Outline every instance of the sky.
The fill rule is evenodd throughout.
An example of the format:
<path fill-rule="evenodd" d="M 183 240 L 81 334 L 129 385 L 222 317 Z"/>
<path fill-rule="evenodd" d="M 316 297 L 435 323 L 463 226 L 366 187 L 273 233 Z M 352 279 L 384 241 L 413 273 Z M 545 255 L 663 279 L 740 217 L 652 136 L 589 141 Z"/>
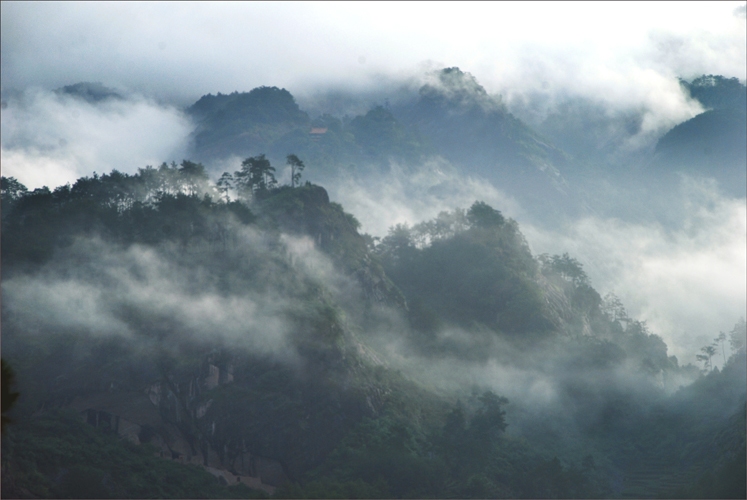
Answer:
<path fill-rule="evenodd" d="M 191 125 L 181 110 L 206 93 L 245 91 L 263 85 L 285 87 L 307 108 L 324 92 L 394 92 L 401 85 L 417 85 L 427 70 L 455 66 L 472 73 L 491 95 L 497 95 L 524 119 L 543 117 L 562 101 L 579 96 L 599 104 L 609 113 L 641 113 L 648 141 L 703 110 L 684 98 L 675 78 L 714 74 L 747 79 L 747 26 L 745 2 L 352 2 L 226 2 L 119 2 L 1 2 L 0 7 L 0 85 L 4 101 L 0 131 L 2 171 L 32 188 L 61 185 L 93 172 L 126 171 L 185 157 Z M 686 346 L 675 352 L 681 356 L 697 347 L 697 343 L 734 324 L 745 305 L 745 202 L 717 198 L 697 225 L 700 230 L 668 233 L 655 226 L 594 219 L 583 220 L 556 233 L 525 229 L 534 251 L 569 251 L 586 264 L 601 293 L 614 289 L 634 313 L 646 317 L 669 342 Z M 391 222 L 418 222 L 443 210 L 467 205 L 477 196 L 499 206 L 509 215 L 520 219 L 521 207 L 507 194 L 469 178 L 449 200 L 408 202 L 417 179 L 384 182 L 388 191 L 338 199 L 364 222 L 364 229 L 381 236 Z M 100 82 L 121 92 L 127 98 L 95 106 L 56 94 L 51 90 L 82 81 Z M 691 212 L 696 220 L 702 209 L 700 205 Z M 357 192 L 354 185 L 336 192 Z M 606 255 L 607 266 L 597 264 Z"/>
<path fill-rule="evenodd" d="M 706 72 L 745 78 L 746 67 L 744 2 L 653 2 L 639 3 L 481 2 L 313 3 L 301 2 L 120 3 L 2 2 L 2 47 L 1 76 L 3 89 L 36 86 L 52 88 L 80 81 L 100 81 L 180 103 L 190 103 L 202 94 L 248 90 L 260 85 L 276 85 L 296 92 L 303 88 L 340 85 L 365 87 L 379 84 L 382 79 L 412 75 L 419 65 L 458 66 L 473 73 L 489 92 L 508 93 L 551 86 L 575 92 L 606 94 L 609 99 L 641 99 L 646 91 L 633 89 L 659 75 L 688 77 Z"/>

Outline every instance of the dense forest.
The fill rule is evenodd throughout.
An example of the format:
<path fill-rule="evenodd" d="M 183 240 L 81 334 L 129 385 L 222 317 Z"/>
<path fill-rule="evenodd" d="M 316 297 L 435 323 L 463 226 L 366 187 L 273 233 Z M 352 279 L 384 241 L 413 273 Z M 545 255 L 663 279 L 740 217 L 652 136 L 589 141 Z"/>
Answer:
<path fill-rule="evenodd" d="M 2 497 L 125 498 L 130 497 L 293 498 L 597 498 L 602 497 L 745 498 L 745 320 L 741 318 L 729 332 L 713 332 L 714 342 L 697 353 L 701 368 L 679 361 L 646 323 L 630 316 L 617 296 L 598 294 L 580 262 L 570 255 L 533 255 L 517 222 L 480 199 L 414 225 L 398 224 L 380 239 L 360 232 L 360 223 L 320 186 L 304 180 L 310 170 L 300 155 L 285 154 L 290 178 L 281 180 L 276 159 L 257 153 L 213 181 L 203 164 L 190 161 L 82 177 L 71 185 L 30 190 L 13 178 L 2 177 L 3 395 Z M 358 137 L 371 135 L 372 155 L 394 136 L 405 157 L 433 145 L 398 126 L 384 107 L 344 125 Z M 208 117 L 220 102 L 243 99 L 261 117 L 263 100 L 252 101 L 268 88 L 247 94 L 203 98 L 190 110 Z M 290 105 L 273 130 L 284 137 L 284 122 L 312 123 Z M 436 110 L 441 100 L 426 88 L 421 99 Z M 235 120 L 227 103 L 218 120 L 228 128 Z M 213 129 L 197 134 L 197 144 L 214 144 Z M 484 118 L 510 120 L 498 107 Z"/>
<path fill-rule="evenodd" d="M 747 499 L 747 4 L 739 2 L 632 3 L 412 2 L 0 2 L 0 318 L 1 352 L 0 498 L 430 498 Z"/>

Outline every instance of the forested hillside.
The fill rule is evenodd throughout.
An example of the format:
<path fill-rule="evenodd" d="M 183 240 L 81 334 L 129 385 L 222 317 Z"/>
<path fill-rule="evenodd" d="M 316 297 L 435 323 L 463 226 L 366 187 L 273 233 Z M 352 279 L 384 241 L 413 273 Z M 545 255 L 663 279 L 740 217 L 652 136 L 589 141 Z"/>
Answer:
<path fill-rule="evenodd" d="M 577 498 L 661 496 L 744 497 L 745 320 L 703 352 L 704 369 L 678 363 L 662 339 L 629 314 L 615 296 L 600 297 L 578 261 L 569 255 L 532 255 L 517 222 L 480 200 L 412 226 L 397 225 L 381 240 L 359 232 L 360 223 L 320 187 L 297 178 L 281 186 L 265 156 L 254 156 L 214 183 L 199 162 L 145 167 L 133 175 L 117 172 L 81 178 L 71 185 L 29 191 L 12 177 L 2 179 L 3 357 L 14 371 L 12 390 L 20 394 L 3 429 L 3 497 L 257 497 L 466 497 Z M 290 154 L 286 160 L 301 173 L 303 161 Z M 724 356 L 723 369 L 713 368 L 712 356 Z M 304 119 L 292 105 L 288 121 Z"/>
<path fill-rule="evenodd" d="M 741 2 L 624 3 L 434 2 L 0 2 L 0 328 L 2 336 L 0 498 L 611 498 L 747 498 L 747 30 L 747 6 Z"/>

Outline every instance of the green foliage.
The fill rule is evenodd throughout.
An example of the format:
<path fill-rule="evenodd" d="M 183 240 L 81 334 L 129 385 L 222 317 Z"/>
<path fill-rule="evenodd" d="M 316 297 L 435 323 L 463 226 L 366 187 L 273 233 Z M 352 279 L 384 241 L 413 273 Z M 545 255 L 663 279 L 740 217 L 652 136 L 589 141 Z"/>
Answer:
<path fill-rule="evenodd" d="M 716 349 L 713 345 L 709 345 L 701 348 L 702 354 L 695 355 L 697 360 L 704 363 L 704 371 L 710 371 L 712 368 L 712 363 L 711 359 L 716 353 Z"/>
<path fill-rule="evenodd" d="M 224 198 L 227 203 L 229 199 L 228 193 L 234 186 L 235 178 L 228 172 L 224 172 L 216 183 L 216 186 L 218 190 Z"/>
<path fill-rule="evenodd" d="M 101 176 L 83 177 L 72 186 L 62 186 L 51 192 L 47 188 L 37 189 L 29 193 L 18 188 L 15 192 L 20 193 L 13 203 L 13 209 L 3 213 L 3 230 L 2 249 L 4 261 L 9 268 L 21 263 L 39 264 L 49 260 L 57 249 L 68 246 L 79 236 L 100 236 L 124 243 L 142 242 L 151 244 L 168 240 L 185 244 L 196 239 L 203 239 L 216 244 L 225 243 L 228 214 L 234 214 L 244 225 L 256 220 L 248 207 L 237 202 L 215 203 L 212 196 L 219 194 L 208 183 L 202 165 L 185 160 L 180 167 L 163 164 L 158 170 L 148 167 L 131 176 L 115 171 Z"/>
<path fill-rule="evenodd" d="M 2 359 L 2 372 L 0 381 L 2 385 L 2 397 L 1 401 L 2 407 L 2 431 L 4 434 L 6 426 L 10 421 L 10 420 L 6 413 L 9 412 L 15 403 L 19 395 L 18 393 L 13 391 L 12 388 L 15 376 L 13 371 L 8 363 L 6 363 L 5 359 Z"/>
<path fill-rule="evenodd" d="M 13 177 L 8 178 L 6 177 L 2 177 L 0 195 L 4 201 L 14 201 L 27 193 L 28 189 Z"/>
<path fill-rule="evenodd" d="M 504 224 L 505 220 L 500 211 L 494 209 L 485 203 L 480 201 L 477 201 L 471 206 L 466 215 L 467 219 L 471 225 L 484 228 L 499 227 Z"/>
<path fill-rule="evenodd" d="M 397 266 L 406 266 L 417 255 L 417 251 L 413 241 L 411 230 L 405 222 L 404 224 L 398 224 L 390 228 L 387 236 L 382 239 L 376 250 L 383 261 L 389 268 L 393 268 Z"/>
<path fill-rule="evenodd" d="M 565 279 L 572 282 L 577 287 L 583 285 L 589 286 L 589 280 L 580 262 L 574 258 L 570 257 L 568 253 L 564 253 L 562 256 L 554 255 L 551 257 L 545 254 L 539 256 L 539 260 L 543 266 L 543 271 L 556 273 Z"/>
<path fill-rule="evenodd" d="M 73 414 L 51 412 L 18 424 L 3 438 L 3 471 L 2 493 L 4 497 L 109 498 L 234 498 L 237 493 L 261 499 L 263 493 L 244 489 L 237 491 L 220 485 L 216 478 L 196 466 L 178 464 L 155 457 L 150 446 L 136 446 L 88 426 Z"/>
<path fill-rule="evenodd" d="M 428 459 L 423 452 L 427 442 L 408 420 L 398 417 L 391 413 L 387 413 L 375 419 L 365 419 L 346 437 L 321 468 L 311 474 L 311 484 L 328 481 L 346 483 L 360 479 L 371 490 L 384 497 L 416 497 L 431 496 L 436 492 L 440 482 L 439 476 L 444 474 L 443 466 L 439 460 Z"/>
<path fill-rule="evenodd" d="M 731 78 L 727 78 L 720 75 L 703 75 L 694 79 L 690 82 L 680 79 L 680 84 L 689 92 L 690 96 L 699 101 L 707 108 L 718 109 L 734 109 L 744 111 L 747 106 L 747 88 L 735 77 Z"/>
<path fill-rule="evenodd" d="M 747 120 L 745 87 L 743 86 L 737 103 L 726 96 L 715 96 L 713 101 L 702 96 L 708 102 L 712 102 L 713 108 L 675 126 L 660 139 L 656 146 L 654 158 L 650 168 L 663 178 L 656 182 L 668 183 L 675 181 L 677 173 L 684 172 L 691 176 L 701 176 L 717 179 L 721 191 L 739 197 L 744 197 L 744 189 L 747 174 L 743 166 L 747 160 Z M 719 88 L 706 86 L 702 88 L 706 94 Z"/>
<path fill-rule="evenodd" d="M 417 101 L 411 105 L 404 106 L 399 115 L 403 122 L 415 129 L 433 145 L 434 152 L 472 173 L 477 174 L 514 193 L 520 193 L 531 206 L 543 207 L 543 217 L 547 215 L 557 203 L 567 203 L 554 184 L 561 177 L 555 166 L 562 167 L 567 161 L 565 154 L 509 113 L 499 97 L 489 95 L 472 75 L 453 66 L 436 72 L 432 81 L 420 88 Z M 528 192 L 529 184 L 533 188 Z"/>
<path fill-rule="evenodd" d="M 274 87 L 260 87 L 247 92 L 204 96 L 186 111 L 198 122 L 193 151 L 199 158 L 208 159 L 238 155 L 244 157 L 265 153 L 274 161 L 286 158 L 286 151 L 294 151 L 305 159 L 305 165 L 312 165 L 315 171 L 329 175 L 337 168 L 348 168 L 354 164 L 371 164 L 375 169 L 387 168 L 390 158 L 411 161 L 418 160 L 429 149 L 412 129 L 401 125 L 386 108 L 377 106 L 364 115 L 342 120 L 329 115 L 323 115 L 313 120 L 299 108 L 293 97 L 287 90 Z M 291 187 L 298 185 L 300 170 L 291 165 Z M 312 127 L 323 132 L 311 134 Z"/>
<path fill-rule="evenodd" d="M 287 90 L 274 87 L 258 87 L 249 92 L 235 92 L 231 94 L 205 95 L 186 111 L 199 123 L 195 138 L 195 151 L 200 157 L 209 158 L 228 153 L 244 157 L 258 154 L 262 151 L 269 151 L 274 158 L 276 150 L 285 147 L 286 138 L 299 128 L 307 129 L 309 122 L 309 116 L 299 108 L 293 97 Z"/>
<path fill-rule="evenodd" d="M 302 498 L 317 499 L 321 498 L 336 499 L 351 499 L 384 498 L 387 496 L 386 491 L 386 486 L 380 484 L 372 485 L 360 479 L 352 481 L 336 481 L 328 478 L 324 478 L 319 480 L 311 481 L 301 486 L 295 483 L 288 484 L 276 491 L 274 498 Z"/>
<path fill-rule="evenodd" d="M 376 106 L 364 115 L 355 117 L 349 124 L 348 128 L 355 138 L 357 144 L 366 156 L 376 159 L 390 155 L 412 161 L 418 160 L 424 149 L 422 141 L 416 134 L 402 126 L 388 110 L 381 106 Z"/>
<path fill-rule="evenodd" d="M 536 265 L 515 222 L 503 220 L 501 213 L 478 201 L 464 218 L 473 225 L 465 226 L 461 221 L 464 213 L 444 214 L 427 224 L 418 225 L 412 230 L 404 224 L 393 227 L 376 249 L 381 258 L 387 273 L 402 290 L 409 301 L 419 301 L 419 310 L 437 311 L 443 320 L 465 326 L 477 323 L 511 334 L 543 333 L 549 329 L 549 324 L 543 313 L 541 293 L 534 280 Z M 420 234 L 419 241 L 431 243 L 418 248 L 412 233 Z"/>
<path fill-rule="evenodd" d="M 415 225 L 412 229 L 412 233 L 406 237 L 412 241 L 416 247 L 421 248 L 435 241 L 451 238 L 457 234 L 468 229 L 470 223 L 463 209 L 456 209 L 450 212 L 444 211 L 439 213 L 437 217 L 430 221 L 424 221 Z"/>
<path fill-rule="evenodd" d="M 287 164 L 291 166 L 291 187 L 295 187 L 296 185 L 300 183 L 301 173 L 305 169 L 305 165 L 295 154 L 291 154 L 286 157 Z"/>
<path fill-rule="evenodd" d="M 242 169 L 234 173 L 234 177 L 237 185 L 241 192 L 253 194 L 260 194 L 277 186 L 277 181 L 274 175 L 275 169 L 263 153 L 259 156 L 247 158 L 241 163 Z"/>
<path fill-rule="evenodd" d="M 366 495 L 378 490 L 380 497 L 410 498 L 425 497 L 432 498 L 537 497 L 546 490 L 559 497 L 592 497 L 599 493 L 584 468 L 562 466 L 557 458 L 549 462 L 525 445 L 502 436 L 505 426 L 503 407 L 508 401 L 490 392 L 474 397 L 475 408 L 469 412 L 458 402 L 444 417 L 441 428 L 419 429 L 412 419 L 402 419 L 387 411 L 376 419 L 366 419 L 346 437 L 321 468 L 313 472 L 303 486 L 296 485 L 292 496 L 311 498 L 313 494 L 326 497 L 337 497 L 343 486 L 357 479 L 367 486 Z"/>
<path fill-rule="evenodd" d="M 361 284 L 365 295 L 378 301 L 394 304 L 403 304 L 401 294 L 386 276 L 383 270 L 369 252 L 365 238 L 357 232 L 361 225 L 354 216 L 344 211 L 341 205 L 329 201 L 329 196 L 324 188 L 308 183 L 295 189 L 288 186 L 283 186 L 270 192 L 257 206 L 266 228 L 279 228 L 288 233 L 311 238 L 316 247 L 330 256 L 338 268 L 346 274 L 355 276 Z"/>

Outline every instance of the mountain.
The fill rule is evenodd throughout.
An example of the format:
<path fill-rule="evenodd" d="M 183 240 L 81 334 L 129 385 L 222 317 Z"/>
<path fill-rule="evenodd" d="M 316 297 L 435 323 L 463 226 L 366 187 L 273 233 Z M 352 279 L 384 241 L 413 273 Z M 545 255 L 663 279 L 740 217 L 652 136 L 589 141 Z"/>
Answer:
<path fill-rule="evenodd" d="M 698 473 L 720 477 L 744 464 L 738 448 L 744 404 L 744 322 L 730 333 L 735 352 L 721 371 L 680 365 L 661 338 L 630 316 L 614 296 L 600 298 L 577 260 L 567 255 L 532 256 L 517 223 L 481 201 L 413 226 L 396 226 L 379 242 L 358 232 L 359 223 L 317 185 L 258 187 L 231 201 L 208 178 L 204 166 L 185 160 L 182 164 L 81 178 L 73 185 L 30 191 L 13 179 L 2 178 L 3 356 L 14 370 L 19 398 L 2 441 L 2 496 L 184 496 L 184 490 L 158 485 L 189 475 L 195 496 L 364 497 L 552 497 L 653 496 L 701 490 L 682 479 Z M 740 496 L 739 484 L 727 482 L 712 490 L 725 497 Z"/>
<path fill-rule="evenodd" d="M 196 158 L 207 161 L 233 156 L 246 157 L 265 153 L 275 161 L 282 161 L 290 152 L 299 155 L 316 171 L 329 173 L 335 167 L 347 166 L 353 163 L 386 166 L 390 158 L 417 160 L 423 147 L 417 137 L 407 130 L 383 107 L 375 107 L 364 115 L 342 121 L 326 114 L 312 120 L 298 106 L 293 97 L 287 90 L 274 87 L 260 87 L 249 92 L 226 95 L 205 95 L 186 111 L 199 124 L 193 136 L 193 151 Z"/>
<path fill-rule="evenodd" d="M 265 153 L 274 154 L 278 146 L 303 130 L 310 128 L 309 116 L 299 108 L 291 94 L 287 90 L 274 87 L 259 87 L 250 92 L 212 95 L 205 95 L 187 109 L 187 113 L 196 121 L 197 127 L 193 135 L 193 146 L 195 157 L 202 160 L 226 157 L 233 155 L 244 157 Z"/>
<path fill-rule="evenodd" d="M 519 196 L 528 197 L 535 203 L 548 198 L 568 205 L 567 195 L 568 187 L 559 170 L 569 164 L 569 156 L 549 142 L 507 111 L 499 99 L 490 96 L 471 74 L 463 72 L 458 68 L 446 68 L 437 73 L 434 80 L 420 88 L 417 101 L 396 111 L 403 121 L 415 128 L 434 145 L 435 151 L 460 167 L 466 172 L 486 178 L 497 186 Z"/>
<path fill-rule="evenodd" d="M 747 192 L 747 120 L 747 88 L 735 78 L 728 79 L 721 76 L 705 75 L 690 82 L 680 82 L 690 95 L 701 102 L 708 110 L 697 116 L 674 127 L 658 141 L 653 159 L 649 168 L 658 172 L 680 172 L 692 175 L 715 178 L 723 190 L 735 196 L 744 197 Z"/>
<path fill-rule="evenodd" d="M 271 87 L 263 87 L 244 93 L 203 97 L 187 110 L 198 125 L 193 137 L 192 156 L 209 164 L 213 161 L 234 156 L 244 157 L 265 154 L 276 164 L 284 161 L 285 156 L 292 153 L 304 159 L 313 178 L 320 182 L 330 181 L 342 175 L 351 175 L 359 179 L 389 171 L 393 162 L 406 171 L 417 168 L 430 159 L 445 158 L 456 171 L 490 181 L 493 185 L 519 199 L 532 214 L 548 217 L 586 210 L 578 195 L 561 174 L 561 170 L 571 165 L 570 157 L 512 115 L 469 74 L 454 67 L 437 72 L 432 83 L 424 85 L 409 103 L 395 106 L 374 106 L 365 114 L 341 118 L 323 114 L 313 119 L 300 109 L 288 90 Z"/>
<path fill-rule="evenodd" d="M 380 363 L 352 332 L 338 303 L 343 289 L 351 300 L 403 308 L 402 297 L 369 255 L 354 218 L 330 201 L 324 189 L 314 186 L 278 189 L 249 208 L 241 203 L 214 202 L 188 170 L 165 167 L 145 170 L 134 176 L 114 173 L 80 180 L 74 185 L 53 191 L 39 190 L 23 195 L 22 189 L 4 191 L 3 285 L 10 297 L 31 292 L 35 301 L 46 301 L 33 290 L 48 278 L 51 288 L 73 286 L 77 291 L 66 294 L 74 303 L 93 300 L 91 317 L 72 308 L 70 318 L 57 317 L 58 335 L 46 336 L 57 328 L 48 323 L 32 325 L 23 304 L 11 300 L 3 311 L 5 350 L 22 381 L 20 406 L 33 410 L 37 403 L 72 410 L 93 425 L 107 429 L 135 443 L 150 443 L 160 455 L 225 471 L 275 487 L 318 464 L 362 417 L 380 413 L 387 383 L 376 381 L 375 372 Z M 327 254 L 355 284 L 340 276 L 337 283 L 323 254 Z M 172 195 L 159 190 L 175 180 L 182 186 Z M 77 268 L 74 286 L 64 277 L 70 266 Z M 106 306 L 98 303 L 99 291 L 108 297 Z M 83 297 L 91 287 L 100 289 L 93 296 Z M 195 325 L 183 314 L 200 316 Z M 112 266 L 94 256 L 119 262 Z M 22 233 L 34 234 L 30 239 L 17 237 Z M 80 267 L 73 263 L 82 258 L 87 262 Z M 32 340 L 23 335 L 32 328 Z M 10 205 L 11 193 L 19 195 Z"/>

